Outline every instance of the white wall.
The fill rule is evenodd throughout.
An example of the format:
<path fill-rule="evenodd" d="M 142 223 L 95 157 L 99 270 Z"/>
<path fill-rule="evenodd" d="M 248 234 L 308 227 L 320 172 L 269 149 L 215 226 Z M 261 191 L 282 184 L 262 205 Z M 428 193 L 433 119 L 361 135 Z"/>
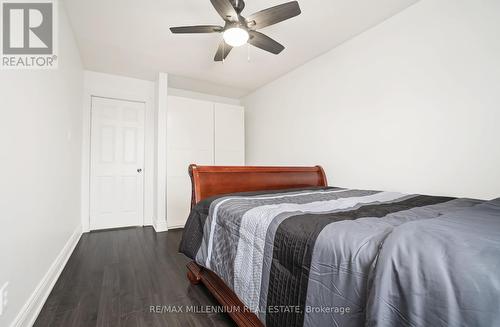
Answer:
<path fill-rule="evenodd" d="M 82 65 L 65 12 L 61 6 L 59 13 L 59 68 L 55 70 L 0 71 L 0 209 L 0 287 L 7 281 L 7 305 L 0 319 L 0 327 L 16 323 L 27 325 L 34 318 L 50 288 L 50 284 L 81 234 L 80 215 L 80 178 L 82 114 Z"/>
<path fill-rule="evenodd" d="M 240 105 L 241 103 L 240 99 L 225 97 L 214 95 L 206 94 L 188 90 L 169 87 L 168 90 L 168 95 L 188 98 L 200 100 L 226 104 L 235 105 Z"/>
<path fill-rule="evenodd" d="M 155 207 L 153 225 L 156 231 L 160 232 L 168 230 L 167 221 L 167 135 L 167 119 L 168 97 L 168 86 L 169 76 L 165 73 L 159 73 L 155 84 L 155 100 L 156 104 L 155 109 L 155 163 L 155 186 L 154 201 Z"/>
<path fill-rule="evenodd" d="M 423 0 L 405 11 L 256 91 L 244 99 L 247 114 L 246 118 L 247 164 L 320 164 L 324 166 L 331 185 L 348 187 L 488 198 L 500 196 L 500 2 L 496 0 Z"/>

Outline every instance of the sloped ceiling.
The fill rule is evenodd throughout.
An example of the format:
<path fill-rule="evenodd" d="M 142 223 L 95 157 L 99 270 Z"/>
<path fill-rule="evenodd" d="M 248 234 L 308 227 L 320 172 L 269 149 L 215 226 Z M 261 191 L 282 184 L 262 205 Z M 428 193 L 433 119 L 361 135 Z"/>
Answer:
<path fill-rule="evenodd" d="M 244 46 L 233 50 L 224 63 L 215 63 L 213 59 L 221 34 L 172 35 L 168 27 L 201 24 L 222 24 L 222 20 L 213 8 L 209 0 L 64 0 L 72 24 L 86 69 L 150 80 L 154 80 L 158 72 L 169 72 L 171 86 L 196 91 L 231 97 L 241 97 L 266 84 L 293 69 L 327 51 L 412 5 L 416 0 L 299 0 L 302 11 L 300 16 L 260 30 L 284 45 L 286 49 L 280 55 L 274 55 L 253 47 Z M 247 0 L 243 16 L 282 3 L 287 0 Z"/>

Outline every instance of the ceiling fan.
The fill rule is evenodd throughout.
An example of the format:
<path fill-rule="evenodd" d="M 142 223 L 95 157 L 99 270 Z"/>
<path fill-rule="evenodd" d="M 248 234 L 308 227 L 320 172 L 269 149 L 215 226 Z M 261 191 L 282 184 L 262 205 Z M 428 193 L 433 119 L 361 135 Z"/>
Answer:
<path fill-rule="evenodd" d="M 241 46 L 247 43 L 274 54 L 279 54 L 285 47 L 271 38 L 257 31 L 257 30 L 283 21 L 296 16 L 302 12 L 297 1 L 293 1 L 272 7 L 253 14 L 245 18 L 241 15 L 246 3 L 242 0 L 210 0 L 215 9 L 225 22 L 224 27 L 216 25 L 204 25 L 177 27 L 170 28 L 171 32 L 175 34 L 198 33 L 223 33 L 223 39 L 220 43 L 214 59 L 216 61 L 223 61 L 227 56 L 233 47 Z"/>

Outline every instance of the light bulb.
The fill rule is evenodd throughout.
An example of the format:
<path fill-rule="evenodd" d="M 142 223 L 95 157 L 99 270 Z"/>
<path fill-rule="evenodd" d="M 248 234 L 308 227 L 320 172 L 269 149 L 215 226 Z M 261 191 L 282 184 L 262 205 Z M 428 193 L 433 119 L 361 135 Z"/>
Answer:
<path fill-rule="evenodd" d="M 234 47 L 238 47 L 243 45 L 248 42 L 249 36 L 248 32 L 244 29 L 237 27 L 227 29 L 223 34 L 223 37 L 226 43 L 231 46 Z"/>

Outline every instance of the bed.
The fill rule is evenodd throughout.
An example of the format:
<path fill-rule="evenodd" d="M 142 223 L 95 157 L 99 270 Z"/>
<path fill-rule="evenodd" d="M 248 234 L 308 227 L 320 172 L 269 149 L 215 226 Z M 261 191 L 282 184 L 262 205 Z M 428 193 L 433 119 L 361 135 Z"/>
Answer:
<path fill-rule="evenodd" d="M 377 299 L 387 295 L 373 285 L 382 277 L 376 274 L 377 263 L 385 240 L 401 227 L 413 223 L 423 223 L 473 209 L 485 202 L 479 200 L 329 187 L 322 167 L 219 167 L 190 165 L 189 172 L 192 182 L 192 207 L 180 247 L 181 252 L 194 260 L 188 264 L 188 279 L 194 284 L 203 283 L 223 306 L 238 326 L 345 326 L 382 325 L 388 316 L 387 307 L 376 307 Z M 399 321 L 391 317 L 397 326 Z"/>
<path fill-rule="evenodd" d="M 416 221 L 397 227 L 385 240 L 377 261 L 377 265 L 373 272 L 373 280 L 367 305 L 367 326 L 403 327 L 408 326 L 433 326 L 437 327 L 456 326 L 500 326 L 500 199 L 493 199 L 462 210 L 449 213 L 428 221 Z"/>

